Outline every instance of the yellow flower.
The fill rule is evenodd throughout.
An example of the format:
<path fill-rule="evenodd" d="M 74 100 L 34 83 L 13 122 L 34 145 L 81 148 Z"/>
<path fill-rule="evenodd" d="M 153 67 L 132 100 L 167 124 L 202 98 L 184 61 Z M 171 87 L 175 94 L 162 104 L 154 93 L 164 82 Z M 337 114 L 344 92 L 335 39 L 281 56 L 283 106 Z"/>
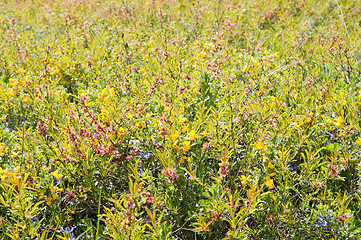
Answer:
<path fill-rule="evenodd" d="M 58 195 L 54 192 L 52 195 L 52 196 L 55 201 L 58 197 Z"/>
<path fill-rule="evenodd" d="M 340 117 L 334 122 L 333 123 L 335 127 L 340 127 L 342 125 L 343 121 L 342 117 Z"/>
<path fill-rule="evenodd" d="M 80 89 L 82 90 L 79 90 L 79 94 L 82 95 L 86 96 L 84 95 L 86 95 L 86 91 L 84 89 Z"/>
<path fill-rule="evenodd" d="M 248 180 L 248 178 L 246 176 L 242 175 L 241 176 L 242 180 L 241 183 L 242 185 L 246 185 Z"/>
<path fill-rule="evenodd" d="M 187 152 L 190 148 L 191 141 L 190 143 L 190 141 L 186 141 L 184 142 L 183 143 L 183 147 L 185 152 Z"/>
<path fill-rule="evenodd" d="M 302 126 L 304 123 L 302 119 L 300 119 L 299 122 L 299 126 Z"/>
<path fill-rule="evenodd" d="M 276 196 L 272 194 L 271 197 L 274 201 L 276 198 Z"/>
<path fill-rule="evenodd" d="M 177 115 L 178 113 L 179 115 L 184 113 L 184 107 L 183 106 L 177 111 Z M 181 118 L 183 119 L 182 115 Z"/>
<path fill-rule="evenodd" d="M 208 131 L 204 130 L 201 135 L 201 138 L 203 138 L 207 136 L 207 132 Z"/>
<path fill-rule="evenodd" d="M 49 197 L 47 199 L 47 205 L 51 206 L 49 205 L 51 205 L 51 201 L 52 199 L 53 198 Z"/>
<path fill-rule="evenodd" d="M 10 179 L 11 184 L 15 185 L 17 183 L 16 176 L 12 173 L 11 172 Z"/>
<path fill-rule="evenodd" d="M 334 123 L 335 128 L 336 127 L 340 127 L 342 123 L 337 121 L 335 122 Z"/>
<path fill-rule="evenodd" d="M 273 189 L 274 188 L 273 183 L 273 181 L 270 176 L 268 176 L 266 181 L 266 185 L 270 188 L 268 189 Z"/>
<path fill-rule="evenodd" d="M 12 81 L 11 84 L 10 82 L 11 86 L 16 87 L 18 86 L 19 82 L 15 80 L 16 81 Z"/>
<path fill-rule="evenodd" d="M 114 132 L 108 135 L 108 136 L 111 141 L 115 140 L 116 136 L 116 134 Z"/>
<path fill-rule="evenodd" d="M 8 90 L 8 94 L 11 96 L 15 96 L 16 94 L 16 90 L 13 88 L 12 88 Z"/>
<path fill-rule="evenodd" d="M 0 143 L 0 157 L 4 156 L 6 154 L 3 152 L 5 149 L 5 144 L 4 143 Z"/>
<path fill-rule="evenodd" d="M 25 97 L 22 99 L 22 103 L 25 104 L 27 104 L 29 102 L 29 98 Z"/>
<path fill-rule="evenodd" d="M 26 83 L 26 78 L 22 78 L 21 80 L 20 78 L 20 83 L 21 85 L 25 85 Z"/>
<path fill-rule="evenodd" d="M 171 135 L 171 139 L 174 143 L 176 141 L 179 136 L 179 133 L 177 132 L 176 132 Z"/>
<path fill-rule="evenodd" d="M 270 162 L 268 164 L 268 168 L 273 169 L 276 167 Z"/>
<path fill-rule="evenodd" d="M 58 180 L 60 180 L 61 179 L 63 175 L 59 173 L 59 170 L 57 170 L 51 174 Z"/>
<path fill-rule="evenodd" d="M 253 191 L 250 189 L 248 189 L 247 192 L 247 196 L 250 201 L 253 197 Z"/>
<path fill-rule="evenodd" d="M 361 145 L 361 138 L 359 136 L 358 139 L 356 141 L 357 144 L 360 145 Z"/>
<path fill-rule="evenodd" d="M 256 150 L 262 149 L 263 151 L 267 150 L 265 149 L 265 145 L 264 142 L 260 141 L 258 141 L 258 143 L 256 145 L 255 151 Z"/>
<path fill-rule="evenodd" d="M 114 88 L 112 88 L 111 87 L 110 92 L 113 97 L 116 97 L 116 93 Z"/>
<path fill-rule="evenodd" d="M 187 119 L 182 116 L 181 116 L 178 118 L 179 122 L 184 123 Z"/>
<path fill-rule="evenodd" d="M 189 134 L 189 140 L 191 141 L 198 137 L 198 134 L 195 133 L 195 130 L 192 130 Z"/>
<path fill-rule="evenodd" d="M 21 152 L 16 152 L 12 151 L 11 154 L 13 154 L 9 157 L 13 158 L 17 157 L 20 153 Z"/>
<path fill-rule="evenodd" d="M 180 159 L 180 162 L 182 165 L 187 158 L 186 156 L 182 156 Z"/>
<path fill-rule="evenodd" d="M 67 151 L 72 151 L 72 148 L 68 143 L 64 142 L 64 147 L 65 147 Z"/>
<path fill-rule="evenodd" d="M 188 128 L 185 124 L 184 126 L 183 124 L 182 133 L 185 133 L 188 129 Z"/>

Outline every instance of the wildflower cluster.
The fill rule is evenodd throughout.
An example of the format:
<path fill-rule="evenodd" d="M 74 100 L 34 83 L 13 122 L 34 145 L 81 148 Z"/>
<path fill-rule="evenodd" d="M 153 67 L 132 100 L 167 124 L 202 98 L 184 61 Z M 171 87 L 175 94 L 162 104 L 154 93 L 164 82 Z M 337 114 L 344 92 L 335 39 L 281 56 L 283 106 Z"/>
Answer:
<path fill-rule="evenodd" d="M 354 239 L 361 233 L 361 126 L 360 122 L 361 98 L 361 57 L 359 13 L 361 9 L 361 1 L 313 1 L 309 0 L 281 1 L 234 1 L 149 0 L 139 1 L 78 0 L 60 1 L 25 0 L 21 1 L 1 1 L 0 6 L 0 183 L 0 239 L 315 239 Z"/>

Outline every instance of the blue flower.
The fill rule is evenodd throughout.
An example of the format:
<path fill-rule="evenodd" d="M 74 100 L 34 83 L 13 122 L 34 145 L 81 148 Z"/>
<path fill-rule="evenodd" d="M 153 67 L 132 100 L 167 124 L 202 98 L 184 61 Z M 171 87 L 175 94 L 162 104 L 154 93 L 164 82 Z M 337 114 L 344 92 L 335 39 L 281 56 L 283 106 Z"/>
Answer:
<path fill-rule="evenodd" d="M 327 131 L 326 134 L 330 136 L 332 139 L 333 135 L 333 134 Z"/>
<path fill-rule="evenodd" d="M 138 173 L 139 176 L 143 175 L 144 171 L 142 167 L 140 167 Z"/>
<path fill-rule="evenodd" d="M 224 214 L 224 219 L 228 219 L 232 216 L 228 213 L 226 214 Z"/>
<path fill-rule="evenodd" d="M 73 233 L 73 232 L 76 227 L 70 227 L 72 228 L 66 227 L 64 229 L 60 230 L 60 232 L 65 233 L 66 233 L 70 240 L 78 240 L 84 236 L 84 234 L 83 234 L 76 238 L 75 237 Z"/>
<path fill-rule="evenodd" d="M 62 179 L 65 177 L 63 176 L 59 179 L 58 179 L 54 177 L 54 183 L 57 184 L 62 183 Z"/>
<path fill-rule="evenodd" d="M 142 150 L 140 156 L 145 158 L 146 159 L 147 159 L 152 156 L 153 156 L 153 154 L 148 152 L 148 151 L 145 152 L 143 151 Z"/>
<path fill-rule="evenodd" d="M 325 218 L 323 216 L 319 215 L 318 216 L 320 221 L 316 222 L 317 225 L 322 226 L 327 226 L 327 222 Z"/>
<path fill-rule="evenodd" d="M 294 166 L 293 162 L 290 162 L 286 164 L 286 166 L 289 170 L 289 171 L 293 172 L 291 171 L 297 171 L 295 170 L 299 167 L 295 166 Z"/>
<path fill-rule="evenodd" d="M 319 221 L 315 223 L 320 226 L 327 226 L 329 222 L 330 223 L 332 224 L 334 222 L 333 218 L 335 217 L 333 216 L 328 214 L 326 218 L 320 215 L 318 215 Z M 332 232 L 333 231 L 335 230 L 331 228 Z"/>
<path fill-rule="evenodd" d="M 41 217 L 41 215 L 38 215 L 34 216 L 31 220 L 31 221 L 36 223 L 40 221 L 39 220 Z"/>
<path fill-rule="evenodd" d="M 127 61 L 131 61 L 133 57 L 133 54 L 130 54 L 130 55 L 127 60 Z"/>
<path fill-rule="evenodd" d="M 70 227 L 72 228 L 66 227 L 64 229 L 60 230 L 60 232 L 68 234 L 66 235 L 69 236 L 70 234 L 71 240 L 75 240 L 75 236 L 74 236 L 73 232 L 76 227 Z"/>
<path fill-rule="evenodd" d="M 187 187 L 191 188 L 189 187 L 191 187 L 190 180 L 190 175 L 186 172 L 185 171 L 184 175 L 187 181 Z"/>
<path fill-rule="evenodd" d="M 236 152 L 239 154 L 240 154 L 245 151 L 245 149 L 235 148 Z"/>

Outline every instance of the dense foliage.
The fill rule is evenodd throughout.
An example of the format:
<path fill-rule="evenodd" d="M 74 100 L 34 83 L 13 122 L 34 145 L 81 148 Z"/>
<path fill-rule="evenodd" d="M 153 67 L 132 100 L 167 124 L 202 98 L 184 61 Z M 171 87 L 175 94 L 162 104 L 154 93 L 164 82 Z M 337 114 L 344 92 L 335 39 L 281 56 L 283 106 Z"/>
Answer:
<path fill-rule="evenodd" d="M 356 239 L 361 233 L 361 159 L 360 155 L 361 135 L 360 111 L 361 103 L 361 37 L 361 1 L 321 0 L 270 1 L 262 0 L 239 1 L 229 0 L 194 1 L 190 0 L 148 0 L 136 1 L 86 0 L 3 0 L 0 4 L 0 239 Z"/>

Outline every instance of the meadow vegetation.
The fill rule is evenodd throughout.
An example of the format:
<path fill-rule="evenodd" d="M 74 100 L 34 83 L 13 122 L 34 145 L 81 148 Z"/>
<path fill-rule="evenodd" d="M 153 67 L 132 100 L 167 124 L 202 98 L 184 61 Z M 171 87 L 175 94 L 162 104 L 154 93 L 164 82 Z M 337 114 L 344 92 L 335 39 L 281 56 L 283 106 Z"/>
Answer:
<path fill-rule="evenodd" d="M 0 7 L 0 239 L 266 239 L 357 239 L 361 232 L 361 134 L 360 112 L 361 104 L 361 2 L 341 0 L 250 0 L 246 1 L 224 0 L 195 1 L 189 0 L 64 0 L 2 0 Z"/>

